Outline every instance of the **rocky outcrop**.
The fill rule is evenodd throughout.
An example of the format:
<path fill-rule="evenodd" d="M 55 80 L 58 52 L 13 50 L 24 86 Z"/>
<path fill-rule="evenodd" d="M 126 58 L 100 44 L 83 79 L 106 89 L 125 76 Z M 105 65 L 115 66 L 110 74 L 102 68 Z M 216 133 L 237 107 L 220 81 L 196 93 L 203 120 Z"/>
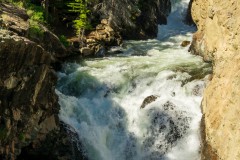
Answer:
<path fill-rule="evenodd" d="M 78 135 L 74 130 L 74 129 L 60 121 L 60 125 L 59 129 L 51 131 L 46 137 L 44 140 L 40 141 L 35 141 L 26 147 L 22 148 L 22 153 L 18 156 L 18 160 L 87 160 L 87 158 L 81 153 L 83 153 L 82 148 L 79 141 Z"/>
<path fill-rule="evenodd" d="M 88 34 L 87 34 L 85 42 L 82 46 L 80 44 L 80 50 L 83 56 L 93 56 L 91 55 L 103 56 L 108 48 L 108 47 L 113 46 L 117 46 L 121 44 L 123 39 L 129 39 L 133 40 L 153 38 L 157 37 L 158 27 L 159 24 L 167 24 L 167 17 L 171 10 L 171 4 L 170 0 L 155 0 L 148 2 L 141 0 L 135 0 L 131 1 L 127 0 L 117 0 L 119 1 L 112 0 L 109 4 L 109 0 L 101 0 L 99 1 L 94 1 L 90 8 L 92 9 L 93 14 L 92 20 L 93 22 L 101 20 L 98 25 L 96 25 L 95 29 Z"/>
<path fill-rule="evenodd" d="M 0 155 L 0 159 L 5 160 L 12 159 L 10 160 L 16 159 L 23 149 L 36 144 L 42 144 L 46 139 L 49 141 L 56 139 L 56 133 L 64 133 L 63 126 L 60 126 L 58 117 L 59 109 L 58 98 L 55 92 L 55 86 L 57 79 L 57 77 L 51 65 L 57 58 L 65 56 L 64 52 L 65 50 L 60 44 L 58 38 L 52 33 L 46 29 L 41 32 L 36 32 L 43 36 L 42 38 L 36 37 L 29 33 L 31 30 L 31 25 L 25 10 L 19 9 L 9 4 L 4 4 L 0 3 L 0 76 Z M 51 148 L 51 144 L 47 145 L 44 143 L 47 148 L 52 151 L 57 150 L 56 148 Z M 57 141 L 71 142 L 64 140 L 64 135 Z M 56 156 L 55 159 L 61 159 L 62 156 Z M 65 130 L 65 136 L 70 135 Z M 41 30 L 44 26 L 40 27 Z"/>
<path fill-rule="evenodd" d="M 36 138 L 38 134 L 46 135 L 50 131 L 56 128 L 58 119 L 56 118 L 58 113 L 59 107 L 54 88 L 57 78 L 50 66 L 51 61 L 51 57 L 42 47 L 31 41 L 25 38 L 14 35 L 11 36 L 12 33 L 6 30 L 1 30 L 0 35 L 1 42 L 0 43 L 0 72 L 1 76 L 0 81 L 0 102 L 1 107 L 0 118 L 0 154 L 5 155 L 6 159 L 14 158 L 21 152 L 21 148 L 31 143 Z"/>
<path fill-rule="evenodd" d="M 160 96 L 152 95 L 147 97 L 143 100 L 143 101 L 140 107 L 141 109 L 146 107 L 147 105 L 155 101 L 156 101 L 156 99 Z"/>
<path fill-rule="evenodd" d="M 123 37 L 127 39 L 146 39 L 155 38 L 157 37 L 158 29 L 158 25 L 161 24 L 167 24 L 167 17 L 171 11 L 171 1 L 169 0 L 155 0 L 149 1 L 143 0 L 139 0 L 138 4 L 139 6 L 140 11 L 141 11 L 135 22 L 136 26 L 133 28 L 129 28 L 129 30 L 125 32 L 123 32 Z"/>
<path fill-rule="evenodd" d="M 108 20 L 106 19 L 102 19 L 100 24 L 97 25 L 95 30 L 91 32 L 86 37 L 85 44 L 80 50 L 82 55 L 85 56 L 93 55 L 100 56 L 104 56 L 106 51 L 107 47 L 112 46 L 118 46 L 122 43 L 122 39 L 119 33 L 114 31 L 110 26 Z"/>
<path fill-rule="evenodd" d="M 70 43 L 73 44 L 70 51 L 75 53 L 79 53 L 79 49 L 82 56 L 103 56 L 107 51 L 109 47 L 113 46 L 120 45 L 123 39 L 128 40 L 134 40 L 155 38 L 157 37 L 158 27 L 159 24 L 166 24 L 168 15 L 171 11 L 171 0 L 153 0 L 149 1 L 141 0 L 96 0 L 94 1 L 88 1 L 88 8 L 91 13 L 87 15 L 92 26 L 90 30 L 85 31 L 86 37 L 75 38 L 71 38 Z M 58 0 L 57 2 L 53 1 L 49 2 L 49 8 L 48 13 L 53 16 L 54 24 L 52 24 L 57 31 L 64 30 L 60 33 L 68 33 L 69 30 L 73 32 L 73 21 L 79 16 L 78 13 L 70 13 L 66 11 L 70 9 L 67 6 L 68 0 Z M 61 5 L 55 5 L 57 4 L 63 4 Z M 42 42 L 46 42 L 45 40 Z"/>
<path fill-rule="evenodd" d="M 189 45 L 191 42 L 186 40 L 184 40 L 183 42 L 182 40 L 181 47 L 185 47 Z"/>
<path fill-rule="evenodd" d="M 158 24 L 167 24 L 167 17 L 171 10 L 171 4 L 170 0 L 154 0 L 150 1 L 140 0 L 112 0 L 110 3 L 109 0 L 101 0 L 96 2 L 93 12 L 94 12 L 95 16 L 99 17 L 102 19 L 108 19 L 109 21 L 110 27 L 114 29 L 114 31 L 119 32 L 123 39 L 142 39 L 155 38 L 157 35 Z"/>
<path fill-rule="evenodd" d="M 185 20 L 184 20 L 186 24 L 191 25 L 195 25 L 194 21 L 193 21 L 191 12 L 192 6 L 192 2 L 194 1 L 190 0 L 189 5 L 188 3 L 187 13 L 185 17 Z"/>
<path fill-rule="evenodd" d="M 240 140 L 240 125 L 239 121 L 240 105 L 240 58 L 240 22 L 239 18 L 240 14 L 240 4 L 238 0 L 220 1 L 222 0 L 194 0 L 192 6 L 192 13 L 193 19 L 199 29 L 194 35 L 191 49 L 193 53 L 201 55 L 207 61 L 212 62 L 213 66 L 213 76 L 205 91 L 202 106 L 204 116 L 202 121 L 203 125 L 203 154 L 202 159 L 209 160 L 213 159 L 214 160 L 220 159 L 225 160 L 236 160 L 240 159 L 240 148 L 239 144 Z"/>
<path fill-rule="evenodd" d="M 21 36 L 25 37 L 41 46 L 54 57 L 59 59 L 71 56 L 71 52 L 68 52 L 64 45 L 60 42 L 59 38 L 46 27 L 43 25 L 35 21 L 31 20 L 24 9 L 19 9 L 10 4 L 2 3 L 3 4 L 0 3 L 2 21 L 1 26 L 6 29 L 13 32 L 18 35 Z"/>

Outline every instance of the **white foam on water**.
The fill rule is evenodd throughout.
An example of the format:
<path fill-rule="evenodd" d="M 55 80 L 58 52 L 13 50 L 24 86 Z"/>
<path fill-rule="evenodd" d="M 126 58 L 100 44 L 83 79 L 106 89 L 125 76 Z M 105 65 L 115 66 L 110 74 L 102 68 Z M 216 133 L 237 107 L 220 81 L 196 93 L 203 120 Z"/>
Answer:
<path fill-rule="evenodd" d="M 164 40 L 170 37 L 178 35 L 184 35 L 193 33 L 196 29 L 194 26 L 190 26 L 185 24 L 184 21 L 186 14 L 187 10 L 186 9 L 188 6 L 189 0 L 172 0 L 172 11 L 170 15 L 168 16 L 167 21 L 167 25 L 160 25 L 158 29 L 158 39 L 160 40 Z"/>
<path fill-rule="evenodd" d="M 169 25 L 165 26 L 160 26 L 160 31 L 165 29 L 165 34 L 159 33 L 161 41 L 157 40 L 137 41 L 129 41 L 125 42 L 128 47 L 120 49 L 124 52 L 118 55 L 97 59 L 87 59 L 82 63 L 68 63 L 63 66 L 63 71 L 58 73 L 59 79 L 56 93 L 59 95 L 59 101 L 61 108 L 59 116 L 61 120 L 70 125 L 77 131 L 87 157 L 91 160 L 196 160 L 200 159 L 199 148 L 200 150 L 200 135 L 199 130 L 201 117 L 200 102 L 201 104 L 203 90 L 206 82 L 204 75 L 210 72 L 210 68 L 208 64 L 204 63 L 201 58 L 188 53 L 186 48 L 179 46 L 183 40 L 191 40 L 193 27 L 185 26 L 182 22 L 174 20 L 173 18 L 183 12 L 184 5 L 186 9 L 187 1 L 185 0 L 177 3 L 173 3 L 175 7 L 169 18 Z M 156 100 L 145 104 L 145 108 L 141 108 L 142 103 L 148 96 L 154 96 Z M 172 30 L 171 34 L 167 34 L 169 30 Z"/>

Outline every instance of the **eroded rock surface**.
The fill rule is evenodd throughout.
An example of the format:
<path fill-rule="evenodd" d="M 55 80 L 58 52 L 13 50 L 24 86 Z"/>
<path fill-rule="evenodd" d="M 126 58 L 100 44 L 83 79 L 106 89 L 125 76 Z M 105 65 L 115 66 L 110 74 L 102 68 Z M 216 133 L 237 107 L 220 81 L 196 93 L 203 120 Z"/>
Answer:
<path fill-rule="evenodd" d="M 13 32 L 15 34 L 19 36 L 25 37 L 43 47 L 46 51 L 50 53 L 56 58 L 63 58 L 69 56 L 70 53 L 67 50 L 64 45 L 60 42 L 59 38 L 46 27 L 43 25 L 37 22 L 33 22 L 33 21 L 29 19 L 29 17 L 24 9 L 20 9 L 10 4 L 4 3 L 0 3 L 1 13 L 0 11 L 1 16 L 1 20 L 0 25 L 3 28 Z"/>
<path fill-rule="evenodd" d="M 40 144 L 46 140 L 52 141 L 58 136 L 50 133 L 59 133 L 62 129 L 59 123 L 58 113 L 60 108 L 58 102 L 58 98 L 55 92 L 55 86 L 57 79 L 57 77 L 51 65 L 57 58 L 65 56 L 65 48 L 57 46 L 57 44 L 61 44 L 56 36 L 41 25 L 43 37 L 34 38 L 33 35 L 29 34 L 30 24 L 25 10 L 17 8 L 9 4 L 0 3 L 0 76 L 0 158 L 2 160 L 14 160 L 21 154 L 21 150 L 35 144 Z M 49 150 L 55 153 L 57 149 L 51 147 L 53 146 L 44 144 L 45 147 Z M 57 140 L 63 142 L 66 137 L 62 136 Z M 65 155 L 60 156 L 56 154 L 55 158 L 65 156 Z"/>
<path fill-rule="evenodd" d="M 91 32 L 86 36 L 85 45 L 85 46 L 80 49 L 81 54 L 84 56 L 94 55 L 99 56 L 104 56 L 106 52 L 107 47 L 112 46 L 119 46 L 122 42 L 122 38 L 118 32 L 114 31 L 112 27 L 110 27 L 110 25 L 107 19 L 102 19 L 100 24 L 97 25 L 95 30 Z"/>
<path fill-rule="evenodd" d="M 22 149 L 22 153 L 18 156 L 18 160 L 87 160 L 87 158 L 83 155 L 83 151 L 79 141 L 78 135 L 74 130 L 74 129 L 67 125 L 62 122 L 60 122 L 59 129 L 56 129 L 52 131 L 47 135 L 45 139 L 39 141 L 35 141 L 30 144 L 29 146 L 25 147 Z"/>
<path fill-rule="evenodd" d="M 14 35 L 11 36 L 11 32 L 6 30 L 1 30 L 0 33 L 0 75 L 0 118 L 0 154 L 4 154 L 6 159 L 15 158 L 20 153 L 20 149 L 32 142 L 32 140 L 36 138 L 38 134 L 45 134 L 56 128 L 58 119 L 55 119 L 57 116 L 59 108 L 54 88 L 57 78 L 50 66 L 51 60 L 51 56 L 42 47 L 31 41 L 25 38 Z"/>
<path fill-rule="evenodd" d="M 91 56 L 95 55 L 99 56 L 103 56 L 108 48 L 112 46 L 117 46 L 122 43 L 122 39 L 129 40 L 140 40 L 153 38 L 157 37 L 158 29 L 158 24 L 167 24 L 167 17 L 171 11 L 171 0 L 154 0 L 150 1 L 138 0 L 118 0 L 116 1 L 102 0 L 92 2 L 92 10 L 93 14 L 92 21 L 96 21 L 97 25 L 93 27 L 96 28 L 88 34 L 87 33 L 86 39 L 82 47 L 80 44 L 80 50 L 83 56 Z"/>
<path fill-rule="evenodd" d="M 119 32 L 121 36 L 125 39 L 145 39 L 154 38 L 157 36 L 158 28 L 158 24 L 167 24 L 167 17 L 171 10 L 171 0 L 153 0 L 149 1 L 141 0 L 119 0 L 117 1 L 101 0 L 101 5 L 97 5 L 99 2 L 95 5 L 98 6 L 98 10 L 94 11 L 101 19 L 108 19 L 110 26 L 115 30 L 113 31 Z"/>
<path fill-rule="evenodd" d="M 211 160 L 211 159 L 215 160 L 219 159 L 226 160 L 236 160 L 240 159 L 240 133 L 239 135 L 240 127 L 240 115 L 239 117 L 240 109 L 240 53 L 239 55 L 240 49 L 240 4 L 238 0 L 220 1 L 222 0 L 194 0 L 192 6 L 192 15 L 198 29 L 193 38 L 191 49 L 193 53 L 201 55 L 205 60 L 213 63 L 213 76 L 205 91 L 202 106 L 204 116 L 203 119 L 203 136 L 204 140 L 203 144 L 203 154 L 202 159 Z"/>

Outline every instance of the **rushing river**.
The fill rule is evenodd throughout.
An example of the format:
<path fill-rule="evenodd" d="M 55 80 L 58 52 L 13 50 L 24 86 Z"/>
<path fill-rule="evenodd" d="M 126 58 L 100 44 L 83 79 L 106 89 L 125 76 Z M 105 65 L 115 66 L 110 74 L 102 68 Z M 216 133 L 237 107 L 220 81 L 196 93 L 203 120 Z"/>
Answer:
<path fill-rule="evenodd" d="M 143 41 L 129 41 L 125 42 L 124 47 L 111 48 L 111 53 L 119 49 L 122 53 L 116 53 L 104 58 L 86 59 L 80 62 L 64 64 L 62 71 L 58 73 L 59 79 L 57 93 L 59 96 L 59 102 L 61 106 L 60 119 L 73 127 L 78 134 L 86 155 L 91 160 L 199 160 L 200 156 L 199 152 L 200 148 L 200 121 L 202 116 L 200 106 L 202 95 L 207 79 L 206 75 L 211 71 L 209 65 L 203 62 L 201 58 L 188 53 L 188 47 L 185 48 L 180 46 L 182 40 L 191 40 L 192 34 L 196 28 L 182 24 L 182 18 L 188 2 L 183 1 L 173 3 L 174 8 L 168 19 L 168 25 L 164 26 L 159 26 L 159 32 L 158 39 Z"/>

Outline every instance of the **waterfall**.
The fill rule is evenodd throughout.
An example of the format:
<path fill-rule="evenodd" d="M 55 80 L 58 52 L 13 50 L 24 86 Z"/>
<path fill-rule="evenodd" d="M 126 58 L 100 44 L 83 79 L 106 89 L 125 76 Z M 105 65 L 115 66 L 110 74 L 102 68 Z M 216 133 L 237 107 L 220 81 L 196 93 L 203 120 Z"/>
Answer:
<path fill-rule="evenodd" d="M 163 26 L 159 26 L 159 31 L 158 40 L 136 41 L 127 41 L 124 48 L 120 48 L 123 53 L 113 55 L 108 57 L 95 59 L 87 59 L 80 62 L 64 64 L 62 71 L 57 74 L 59 78 L 56 92 L 59 96 L 59 101 L 61 108 L 59 116 L 61 120 L 73 127 L 78 134 L 85 154 L 91 160 L 199 160 L 200 138 L 200 121 L 202 116 L 200 106 L 202 95 L 207 79 L 207 74 L 211 72 L 210 66 L 203 62 L 201 58 L 188 53 L 186 48 L 179 46 L 183 40 L 190 40 L 194 27 L 184 25 L 180 20 L 174 20 L 179 17 L 187 6 L 186 0 L 174 3 L 174 9 L 168 20 L 169 25 Z"/>
<path fill-rule="evenodd" d="M 194 26 L 190 26 L 185 24 L 183 21 L 185 18 L 189 1 L 190 0 L 180 0 L 182 1 L 177 0 L 173 0 L 171 1 L 172 7 L 172 11 L 170 15 L 168 16 L 167 21 L 167 25 L 162 25 L 158 27 L 159 32 L 158 33 L 158 39 L 160 40 L 164 40 L 167 38 L 181 35 L 185 35 L 193 33 L 196 29 Z"/>

